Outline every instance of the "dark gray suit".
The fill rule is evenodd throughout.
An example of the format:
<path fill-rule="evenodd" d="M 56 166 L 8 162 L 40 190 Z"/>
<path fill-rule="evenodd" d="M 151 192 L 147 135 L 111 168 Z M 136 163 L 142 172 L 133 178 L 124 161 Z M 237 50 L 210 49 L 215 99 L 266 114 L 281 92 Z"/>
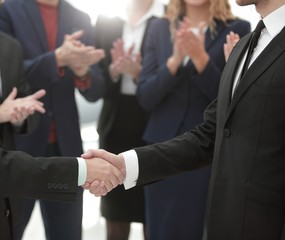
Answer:
<path fill-rule="evenodd" d="M 45 159 L 40 164 L 40 158 L 36 159 L 21 152 L 7 152 L 6 150 L 14 150 L 14 141 L 13 134 L 16 130 L 23 134 L 30 133 L 37 125 L 38 116 L 32 115 L 25 122 L 21 129 L 14 129 L 10 123 L 0 123 L 0 209 L 1 213 L 0 218 L 0 239 L 10 240 L 12 238 L 11 234 L 12 230 L 12 217 L 15 218 L 14 212 L 15 208 L 15 201 L 10 201 L 9 197 L 45 198 L 44 199 L 67 201 L 75 200 L 77 187 L 77 172 L 78 170 L 76 158 L 62 158 L 59 162 L 59 158 L 49 159 Z M 4 33 L 0 33 L 0 62 L 2 93 L 1 98 L 4 100 L 12 90 L 13 86 L 18 88 L 18 97 L 26 96 L 30 93 L 28 85 L 23 79 L 23 68 L 22 53 L 19 45 L 17 41 Z"/>
<path fill-rule="evenodd" d="M 13 239 L 12 236 L 12 223 L 11 223 L 13 215 L 10 208 L 10 204 L 7 197 L 18 197 L 42 199 L 61 201 L 76 201 L 78 182 L 78 166 L 76 158 L 68 157 L 40 158 L 42 157 L 35 158 L 22 152 L 16 151 L 8 152 L 0 148 L 0 209 L 1 213 L 0 218 L 0 239 L 7 240 Z"/>
<path fill-rule="evenodd" d="M 217 99 L 207 109 L 204 116 L 204 122 L 193 131 L 162 144 L 136 149 L 139 159 L 139 173 L 138 185 L 144 184 L 173 175 L 179 172 L 196 169 L 212 162 L 212 169 L 204 233 L 204 239 L 211 240 L 285 240 L 285 234 L 285 106 L 285 29 L 283 29 L 269 44 L 247 71 L 235 91 L 233 98 L 231 98 L 232 86 L 238 64 L 246 49 L 250 36 L 248 35 L 241 39 L 234 49 L 226 65 L 221 78 L 219 93 Z"/>

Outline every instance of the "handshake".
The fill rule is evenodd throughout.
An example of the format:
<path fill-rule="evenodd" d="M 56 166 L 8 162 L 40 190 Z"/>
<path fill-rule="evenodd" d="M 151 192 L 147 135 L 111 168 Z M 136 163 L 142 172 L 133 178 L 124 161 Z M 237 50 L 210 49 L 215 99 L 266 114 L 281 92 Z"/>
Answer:
<path fill-rule="evenodd" d="M 80 156 L 85 160 L 87 168 L 87 175 L 85 184 L 81 187 L 90 191 L 90 193 L 96 196 L 103 196 L 105 195 L 120 184 L 122 184 L 125 179 L 126 175 L 126 171 L 124 159 L 121 154 L 117 155 L 113 154 L 102 149 L 97 150 L 89 150 L 85 153 Z"/>

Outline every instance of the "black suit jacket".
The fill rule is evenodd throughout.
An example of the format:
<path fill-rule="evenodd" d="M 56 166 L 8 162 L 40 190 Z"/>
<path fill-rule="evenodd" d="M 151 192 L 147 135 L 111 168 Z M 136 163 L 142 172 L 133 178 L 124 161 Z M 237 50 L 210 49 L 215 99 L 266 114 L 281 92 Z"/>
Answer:
<path fill-rule="evenodd" d="M 23 97 L 28 95 L 31 93 L 30 89 L 28 85 L 25 81 L 23 77 L 24 76 L 22 52 L 19 43 L 13 38 L 4 33 L 0 33 L 0 71 L 2 90 L 0 104 L 12 92 L 13 87 L 17 87 L 18 91 L 17 97 Z M 2 147 L 8 150 L 10 149 L 14 149 L 14 139 L 12 133 L 16 131 L 19 133 L 30 133 L 37 127 L 37 123 L 39 118 L 39 114 L 34 114 L 28 118 L 24 125 L 21 129 L 16 129 L 9 123 L 1 124 L 0 136 L 2 140 Z"/>
<path fill-rule="evenodd" d="M 162 144 L 136 149 L 139 159 L 139 172 L 138 185 L 144 184 L 173 175 L 179 172 L 198 168 L 213 161 L 205 225 L 204 239 L 211 240 L 285 240 L 285 113 L 285 29 L 283 29 L 270 43 L 251 66 L 244 76 L 231 99 L 233 81 L 237 64 L 245 51 L 249 40 L 249 34 L 240 40 L 234 49 L 226 65 L 222 75 L 218 97 L 205 111 L 204 122 L 193 131 Z"/>
<path fill-rule="evenodd" d="M 0 209 L 1 213 L 0 218 L 0 239 L 7 240 L 12 239 L 11 230 L 12 213 L 9 207 L 9 202 L 4 200 L 5 198 L 9 197 L 30 198 L 63 201 L 73 201 L 76 199 L 78 175 L 78 166 L 76 158 L 68 157 L 40 158 L 35 158 L 25 153 L 16 151 L 8 152 L 0 148 Z"/>
<path fill-rule="evenodd" d="M 18 42 L 4 33 L 0 33 L 0 64 L 1 86 L 2 87 L 0 103 L 5 100 L 12 90 L 13 87 L 17 87 L 18 91 L 17 97 L 22 97 L 30 94 L 30 90 L 28 84 L 24 81 L 23 76 L 23 70 L 22 53 Z M 0 124 L 0 135 L 1 145 L 4 149 L 9 150 L 13 150 L 15 147 L 13 133 L 15 132 L 25 134 L 29 133 L 33 131 L 37 125 L 38 117 L 37 115 L 32 115 L 26 120 L 21 128 L 15 128 L 9 123 L 4 123 Z M 14 213 L 17 212 L 17 202 L 15 198 L 11 201 L 7 198 L 3 198 L 1 194 L 0 203 L 0 207 L 1 211 L 6 211 L 1 216 L 1 223 L 4 224 L 6 229 L 10 229 L 5 225 L 8 223 L 12 220 L 11 215 L 12 208 Z M 6 231 L 2 229 L 4 225 L 0 224 L 1 233 Z M 10 214 L 5 214 L 8 212 Z M 5 219 L 2 219 L 4 217 L 5 215 Z"/>
<path fill-rule="evenodd" d="M 8 197 L 15 197 L 42 198 L 54 200 L 71 200 L 75 199 L 77 186 L 77 162 L 75 158 L 63 158 L 57 163 L 58 158 L 48 159 L 35 159 L 30 156 L 20 152 L 8 152 L 4 150 L 14 150 L 14 143 L 13 132 L 16 130 L 23 134 L 27 134 L 31 132 L 36 128 L 38 117 L 32 114 L 25 122 L 24 126 L 20 129 L 16 129 L 9 123 L 0 124 L 0 203 L 0 239 L 11 240 L 11 223 L 15 204 L 11 204 Z M 22 53 L 18 42 L 4 33 L 0 33 L 0 62 L 2 93 L 2 97 L 1 101 L 7 97 L 12 90 L 13 86 L 18 88 L 18 97 L 22 97 L 30 94 L 29 87 L 23 78 L 23 68 Z"/>

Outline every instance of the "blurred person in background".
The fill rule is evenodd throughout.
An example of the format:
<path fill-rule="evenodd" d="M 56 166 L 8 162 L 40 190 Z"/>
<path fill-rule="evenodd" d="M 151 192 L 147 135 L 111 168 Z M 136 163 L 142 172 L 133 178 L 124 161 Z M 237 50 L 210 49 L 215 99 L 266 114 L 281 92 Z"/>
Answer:
<path fill-rule="evenodd" d="M 132 148 L 145 145 L 142 137 L 147 121 L 147 112 L 142 109 L 136 98 L 137 83 L 141 69 L 141 62 L 143 57 L 143 50 L 145 43 L 145 37 L 151 23 L 155 18 L 160 17 L 164 14 L 164 5 L 158 0 L 131 0 L 128 4 L 125 15 L 119 17 L 111 18 L 100 16 L 97 20 L 95 27 L 95 40 L 97 48 L 103 48 L 106 53 L 106 57 L 99 63 L 102 69 L 106 78 L 107 90 L 103 97 L 103 107 L 100 116 L 98 125 L 99 141 L 100 147 L 116 153 Z M 106 196 L 102 197 L 100 205 L 102 215 L 106 220 L 107 240 L 127 240 L 129 237 L 131 222 L 138 222 L 145 224 L 144 192 L 142 187 L 128 191 L 124 190 L 123 186 L 119 186 Z M 144 227 L 144 237 L 147 239 L 146 229 Z"/>
<path fill-rule="evenodd" d="M 33 156 L 79 156 L 83 153 L 80 131 L 78 111 L 75 99 L 75 88 L 79 89 L 80 93 L 91 101 L 99 97 L 95 95 L 103 90 L 103 78 L 95 65 L 104 55 L 104 51 L 94 48 L 94 32 L 88 15 L 76 9 L 64 0 L 6 0 L 0 8 L 0 30 L 9 34 L 18 40 L 23 50 L 25 76 L 32 90 L 45 89 L 47 94 L 42 99 L 47 112 L 40 117 L 38 127 L 30 136 L 16 136 L 16 149 L 29 153 Z M 51 240 L 82 240 L 82 215 L 83 193 L 82 188 L 78 188 L 77 200 L 73 203 L 63 203 L 41 200 L 39 201 L 45 229 L 46 239 Z M 34 207 L 35 200 L 23 200 L 20 218 L 14 225 L 14 238 L 17 240 L 21 239 Z"/>
<path fill-rule="evenodd" d="M 146 37 L 146 45 L 142 67 L 137 90 L 138 101 L 144 109 L 150 113 L 149 120 L 144 135 L 144 140 L 149 144 L 163 142 L 190 130 L 202 121 L 205 108 L 216 98 L 222 71 L 225 65 L 225 57 L 223 49 L 227 35 L 231 32 L 243 36 L 250 31 L 250 23 L 235 17 L 231 11 L 228 0 L 171 0 L 168 5 L 165 18 L 153 20 Z M 145 187 L 146 207 L 146 218 L 149 240 L 171 240 L 175 239 L 184 240 L 202 240 L 204 217 L 211 167 L 208 166 L 192 172 L 181 174 Z"/>
<path fill-rule="evenodd" d="M 43 103 L 37 100 L 44 96 L 45 92 L 44 90 L 40 90 L 32 95 L 27 95 L 31 93 L 28 84 L 23 80 L 24 73 L 22 57 L 22 52 L 19 44 L 15 39 L 4 33 L 0 33 L 0 146 L 6 150 L 14 150 L 15 146 L 13 133 L 17 132 L 19 134 L 29 134 L 37 127 L 38 117 L 36 112 L 44 113 Z M 16 218 L 17 208 L 17 201 L 2 193 L 6 193 L 5 188 L 1 187 L 0 208 L 2 212 L 0 220 L 0 238 L 7 240 L 12 239 L 12 219 Z M 5 154 L 1 152 L 1 165 L 3 169 L 7 168 L 7 164 L 8 160 L 4 157 Z M 7 173 L 5 170 L 0 172 L 3 179 L 2 184 L 9 185 L 9 179 L 5 178 Z M 18 171 L 16 168 L 14 172 Z"/>

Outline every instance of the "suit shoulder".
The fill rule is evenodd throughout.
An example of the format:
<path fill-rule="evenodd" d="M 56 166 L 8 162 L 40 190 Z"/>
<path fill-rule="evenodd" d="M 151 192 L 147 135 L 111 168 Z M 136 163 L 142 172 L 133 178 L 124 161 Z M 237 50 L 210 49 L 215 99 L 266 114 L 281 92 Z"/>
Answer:
<path fill-rule="evenodd" d="M 228 31 L 232 31 L 237 34 L 241 37 L 242 37 L 247 34 L 251 32 L 251 25 L 249 21 L 238 18 L 235 19 L 231 20 L 230 20 L 226 22 L 225 27 L 227 30 Z"/>
<path fill-rule="evenodd" d="M 166 30 L 167 31 L 169 31 L 169 23 L 168 19 L 164 18 L 154 18 L 150 23 L 149 30 L 150 28 L 150 32 L 156 32 L 160 34 Z"/>
<path fill-rule="evenodd" d="M 237 19 L 229 20 L 227 23 L 228 26 L 231 27 L 247 28 L 249 28 L 250 30 L 251 25 L 249 21 L 239 18 L 235 18 Z"/>

